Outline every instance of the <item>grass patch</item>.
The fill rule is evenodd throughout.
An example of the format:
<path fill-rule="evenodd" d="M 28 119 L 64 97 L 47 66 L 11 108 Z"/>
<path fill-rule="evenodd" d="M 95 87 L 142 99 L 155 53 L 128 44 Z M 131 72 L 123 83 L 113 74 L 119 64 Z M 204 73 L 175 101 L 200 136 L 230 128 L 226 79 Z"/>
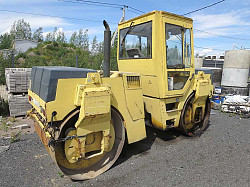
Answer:
<path fill-rule="evenodd" d="M 7 122 L 3 121 L 2 121 L 0 125 L 0 130 L 2 130 L 6 132 L 7 132 L 9 128 L 9 124 Z"/>

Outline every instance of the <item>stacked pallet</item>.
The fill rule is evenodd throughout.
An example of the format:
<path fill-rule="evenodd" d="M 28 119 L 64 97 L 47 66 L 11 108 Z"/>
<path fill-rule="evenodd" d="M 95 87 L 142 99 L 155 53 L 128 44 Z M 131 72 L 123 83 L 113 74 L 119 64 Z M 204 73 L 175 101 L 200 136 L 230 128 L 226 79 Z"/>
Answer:
<path fill-rule="evenodd" d="M 6 83 L 9 93 L 27 93 L 27 92 L 29 85 L 29 81 L 31 73 L 31 68 L 6 68 L 5 71 Z"/>
<path fill-rule="evenodd" d="M 22 116 L 26 115 L 26 112 L 31 109 L 31 106 L 28 101 L 28 95 L 26 94 L 20 94 L 16 95 L 10 94 L 8 96 L 8 100 L 9 106 L 10 116 Z"/>
<path fill-rule="evenodd" d="M 6 68 L 5 71 L 6 82 L 8 93 L 8 98 L 9 106 L 10 116 L 21 116 L 26 115 L 27 110 L 31 110 L 31 106 L 28 101 L 28 94 L 27 94 L 29 86 L 29 82 L 31 73 L 31 68 Z"/>

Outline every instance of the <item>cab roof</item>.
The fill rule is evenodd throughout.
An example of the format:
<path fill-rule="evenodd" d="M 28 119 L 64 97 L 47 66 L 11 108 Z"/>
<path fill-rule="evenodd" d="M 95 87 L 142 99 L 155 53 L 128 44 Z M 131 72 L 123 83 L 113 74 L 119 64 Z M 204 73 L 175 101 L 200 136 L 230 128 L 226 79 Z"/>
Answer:
<path fill-rule="evenodd" d="M 193 22 L 193 19 L 179 15 L 171 13 L 164 11 L 159 11 L 155 10 L 147 13 L 133 18 L 125 21 L 118 24 L 119 26 L 130 22 L 142 18 L 149 16 L 153 14 L 157 14 L 157 13 L 161 15 L 161 16 L 165 16 L 175 18 L 191 23 Z"/>

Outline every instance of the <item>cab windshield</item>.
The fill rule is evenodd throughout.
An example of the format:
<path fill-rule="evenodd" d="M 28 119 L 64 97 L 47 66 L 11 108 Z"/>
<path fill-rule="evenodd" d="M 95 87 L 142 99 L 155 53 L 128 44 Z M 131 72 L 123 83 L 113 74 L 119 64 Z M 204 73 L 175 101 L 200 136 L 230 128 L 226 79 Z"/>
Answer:
<path fill-rule="evenodd" d="M 167 67 L 169 69 L 179 69 L 186 68 L 190 67 L 191 63 L 191 36 L 190 29 L 184 28 L 180 26 L 168 24 L 166 22 L 165 26 L 166 46 Z"/>
<path fill-rule="evenodd" d="M 152 21 L 149 22 L 133 26 L 133 21 L 130 26 L 130 27 L 123 29 L 120 30 L 119 43 L 120 44 L 119 49 L 119 59 L 125 59 L 146 58 L 151 58 L 152 56 Z"/>

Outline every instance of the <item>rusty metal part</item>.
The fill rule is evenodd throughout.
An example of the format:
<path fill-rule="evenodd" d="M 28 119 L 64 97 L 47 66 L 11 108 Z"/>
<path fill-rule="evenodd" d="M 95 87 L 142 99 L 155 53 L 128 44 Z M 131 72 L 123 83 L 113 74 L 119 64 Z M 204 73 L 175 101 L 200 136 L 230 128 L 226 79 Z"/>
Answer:
<path fill-rule="evenodd" d="M 48 144 L 49 147 L 52 143 L 53 144 L 63 142 L 68 141 L 66 140 L 71 140 L 76 138 L 80 139 L 78 138 L 85 138 L 86 136 L 87 135 L 81 136 L 74 135 L 72 136 L 68 136 L 64 138 L 57 139 L 55 140 L 56 139 L 51 139 Z"/>

